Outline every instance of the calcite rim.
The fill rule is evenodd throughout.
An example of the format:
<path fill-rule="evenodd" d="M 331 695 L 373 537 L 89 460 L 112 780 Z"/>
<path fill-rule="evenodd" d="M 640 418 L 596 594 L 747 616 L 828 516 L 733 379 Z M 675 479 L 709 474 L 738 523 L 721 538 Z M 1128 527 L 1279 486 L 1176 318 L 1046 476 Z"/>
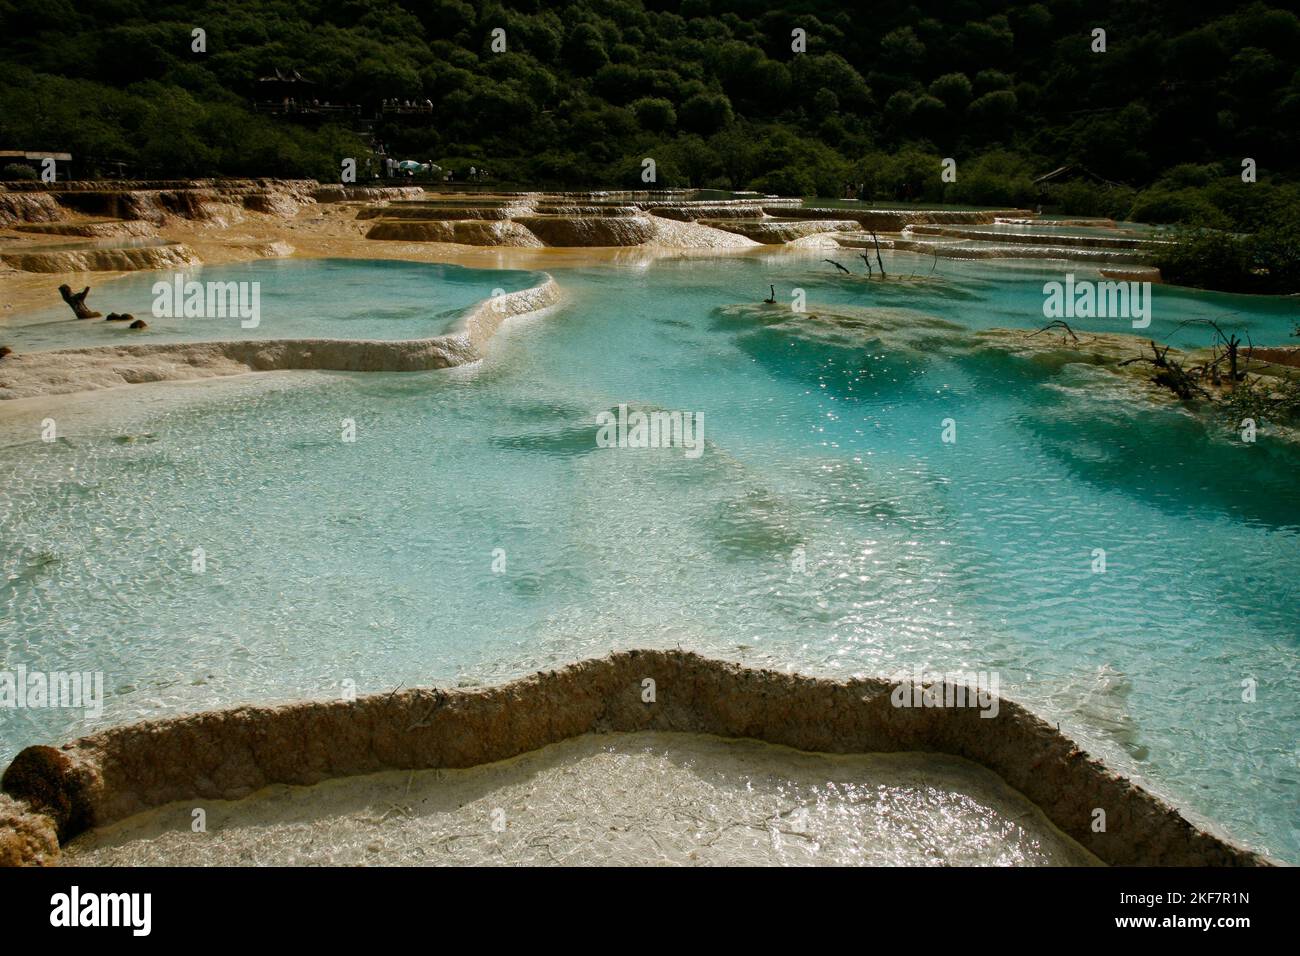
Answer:
<path fill-rule="evenodd" d="M 648 731 L 699 733 L 750 739 L 821 753 L 931 752 L 961 757 L 986 767 L 1038 806 L 1054 825 L 1103 861 L 1115 865 L 1198 866 L 1272 865 L 1274 861 L 1190 820 L 1164 800 L 1114 771 L 1034 713 L 1004 698 L 991 718 L 974 707 L 898 707 L 890 701 L 895 689 L 911 683 L 883 678 L 837 680 L 752 668 L 679 650 L 631 650 L 582 661 L 491 687 L 458 689 L 420 688 L 339 700 L 227 708 L 119 726 L 55 747 L 31 746 L 19 753 L 0 780 L 0 787 L 22 807 L 27 832 L 32 814 L 45 816 L 62 844 L 82 832 L 176 800 L 241 798 L 271 784 L 310 785 L 326 779 L 389 770 L 464 768 L 495 762 L 583 734 Z M 49 863 L 11 818 L 0 817 L 0 858 Z M 1096 832 L 1097 809 L 1105 810 L 1105 830 Z"/>
<path fill-rule="evenodd" d="M 482 300 L 472 307 L 449 333 L 422 339 L 402 340 L 331 339 L 245 339 L 153 344 L 91 346 L 17 353 L 5 359 L 5 382 L 0 385 L 0 401 L 70 393 L 158 381 L 177 381 L 266 371 L 311 370 L 362 372 L 413 372 L 443 369 L 482 360 L 489 342 L 507 319 L 546 309 L 561 302 L 562 290 L 551 275 L 542 272 L 543 281 L 535 286 Z"/>

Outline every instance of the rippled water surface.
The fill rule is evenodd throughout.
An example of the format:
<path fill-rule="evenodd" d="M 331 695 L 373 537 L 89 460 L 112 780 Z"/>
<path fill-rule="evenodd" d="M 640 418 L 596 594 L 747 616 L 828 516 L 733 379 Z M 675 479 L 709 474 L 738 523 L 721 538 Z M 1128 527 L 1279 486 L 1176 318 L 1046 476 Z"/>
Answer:
<path fill-rule="evenodd" d="M 551 270 L 568 295 L 562 307 L 508 326 L 479 367 L 409 375 L 286 373 L 178 386 L 151 386 L 0 409 L 0 660 L 33 668 L 103 670 L 109 699 L 100 719 L 53 710 L 0 713 L 0 759 L 29 743 L 67 738 L 98 725 L 230 702 L 336 696 L 350 679 L 362 693 L 420 684 L 490 682 L 618 647 L 679 645 L 751 663 L 835 675 L 955 668 L 999 671 L 1003 694 L 1026 702 L 1118 767 L 1254 845 L 1299 862 L 1300 607 L 1300 456 L 1267 435 L 1247 446 L 1175 409 L 1146 406 L 1079 366 L 1059 373 L 971 345 L 970 328 L 1042 326 L 1042 284 L 1064 268 L 887 257 L 888 283 L 837 276 L 822 255 L 780 254 Z M 414 299 L 472 301 L 536 277 L 387 263 L 295 264 L 300 285 L 314 290 L 317 328 L 363 324 Z M 1296 304 L 1157 288 L 1150 336 L 1191 346 L 1210 341 L 1188 319 L 1212 317 L 1261 341 L 1283 341 L 1295 322 Z M 705 452 L 597 448 L 595 414 L 621 404 L 703 413 Z M 793 288 L 806 290 L 810 315 L 752 308 L 772 284 L 786 304 Z M 867 327 L 817 315 L 831 305 L 872 308 Z M 204 278 L 236 278 L 257 267 L 211 268 Z M 1124 321 L 1094 320 L 1078 327 L 1128 332 Z M 44 418 L 57 420 L 59 441 L 39 440 Z M 955 422 L 957 443 L 941 442 L 944 419 Z M 356 442 L 341 441 L 343 420 L 356 422 Z M 1093 573 L 1095 548 L 1106 551 L 1106 573 Z M 1255 702 L 1243 702 L 1243 681 L 1255 681 Z"/>

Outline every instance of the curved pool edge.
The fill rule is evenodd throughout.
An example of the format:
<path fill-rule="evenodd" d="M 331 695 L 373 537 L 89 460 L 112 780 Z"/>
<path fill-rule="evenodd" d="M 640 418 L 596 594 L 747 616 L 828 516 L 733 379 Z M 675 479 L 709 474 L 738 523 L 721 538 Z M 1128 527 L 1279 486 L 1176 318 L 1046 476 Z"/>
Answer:
<path fill-rule="evenodd" d="M 534 287 L 491 297 L 474 304 L 450 333 L 423 339 L 401 340 L 294 339 L 234 340 L 163 344 L 135 344 L 48 350 L 8 355 L 0 366 L 0 400 L 13 400 L 98 390 L 151 382 L 182 381 L 268 371 L 305 370 L 364 372 L 413 372 L 448 368 L 480 360 L 488 343 L 506 320 L 558 304 L 563 292 L 548 272 L 543 281 Z"/>
<path fill-rule="evenodd" d="M 0 803 L 0 864 L 56 864 L 60 845 L 85 831 L 173 801 L 197 798 L 235 800 L 272 784 L 309 785 L 331 778 L 391 770 L 465 768 L 506 759 L 587 733 L 666 731 L 751 739 L 821 753 L 938 752 L 970 760 L 989 769 L 1039 807 L 1056 827 L 1111 865 L 1200 866 L 1272 865 L 1273 861 L 1191 821 L 1167 802 L 1112 770 L 1025 707 L 1004 698 L 991 718 L 974 707 L 896 707 L 890 699 L 899 682 L 881 678 L 837 680 L 752 668 L 677 650 L 632 650 L 578 662 L 492 687 L 445 690 L 427 687 L 341 700 L 229 708 L 124 725 L 81 738 L 57 748 L 37 744 L 20 751 L 0 780 L 8 800 Z M 1105 811 L 1103 832 L 1093 831 L 1098 809 Z"/>

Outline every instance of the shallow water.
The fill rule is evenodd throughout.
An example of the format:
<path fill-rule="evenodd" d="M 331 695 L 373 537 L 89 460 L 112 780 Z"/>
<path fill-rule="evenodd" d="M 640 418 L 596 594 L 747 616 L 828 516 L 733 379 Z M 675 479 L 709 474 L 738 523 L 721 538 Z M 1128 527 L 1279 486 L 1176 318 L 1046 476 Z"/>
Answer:
<path fill-rule="evenodd" d="M 943 261 L 886 252 L 887 283 L 837 275 L 822 256 L 779 253 L 553 271 L 569 298 L 559 309 L 509 325 L 480 366 L 410 375 L 287 373 L 0 406 L 0 660 L 33 668 L 103 670 L 110 697 L 98 720 L 59 710 L 0 711 L 0 754 L 143 716 L 242 701 L 337 696 L 350 679 L 361 693 L 436 682 L 492 682 L 615 648 L 677 645 L 756 664 L 838 676 L 928 669 L 998 670 L 1004 695 L 1023 701 L 1118 767 L 1257 847 L 1297 861 L 1300 594 L 1300 455 L 1268 437 L 1245 446 L 1173 409 L 1157 409 L 1097 386 L 1086 368 L 1050 371 L 968 346 L 967 328 L 1042 326 L 1043 281 L 1063 278 L 1063 266 Z M 1210 340 L 1186 319 L 1212 317 L 1261 341 L 1285 341 L 1297 304 L 1158 288 L 1149 336 L 1194 347 Z M 595 414 L 623 403 L 703 413 L 706 452 L 597 448 Z M 324 304 L 316 323 L 341 323 L 385 300 L 372 279 L 390 264 L 301 264 Z M 765 297 L 770 282 L 785 303 L 793 286 L 805 289 L 811 314 L 725 308 Z M 817 307 L 871 306 L 878 333 L 817 316 Z M 466 300 L 487 297 L 502 278 L 467 271 Z M 437 267 L 426 273 L 425 297 L 453 295 Z M 1074 321 L 1078 328 L 1125 332 L 1127 321 Z M 45 417 L 57 420 L 59 441 L 39 441 Z M 356 421 L 356 443 L 340 440 L 343 420 Z M 1245 679 L 1258 681 L 1255 702 L 1241 701 Z M 947 418 L 956 422 L 957 443 L 940 441 Z M 1106 573 L 1092 573 L 1096 548 L 1106 550 Z"/>
<path fill-rule="evenodd" d="M 1049 220 L 1036 218 L 1032 223 L 1001 222 L 989 224 L 951 224 L 954 228 L 987 234 L 991 240 L 1002 234 L 1026 234 L 1050 236 L 1100 238 L 1157 238 L 1160 232 L 1156 227 L 1121 222 L 1111 226 L 1080 225 L 1076 223 L 1054 224 Z"/>
<path fill-rule="evenodd" d="M 148 322 L 148 330 L 128 330 L 123 323 L 75 319 L 52 283 L 49 307 L 5 322 L 3 341 L 17 351 L 107 345 L 244 339 L 320 338 L 401 340 L 432 337 L 449 331 L 469 307 L 499 289 L 508 293 L 538 284 L 542 279 L 536 272 L 467 269 L 460 266 L 387 261 L 271 259 L 236 265 L 197 268 L 183 272 L 183 281 L 257 283 L 257 325 L 247 325 L 228 307 L 225 315 L 200 318 L 154 314 L 155 282 L 174 283 L 175 272 L 148 272 L 94 284 L 86 302 L 96 311 L 129 313 Z M 253 304 L 251 286 L 242 302 Z"/>
<path fill-rule="evenodd" d="M 1054 827 L 1035 806 L 985 768 L 954 757 L 920 754 L 834 756 L 804 753 L 760 743 L 681 734 L 638 733 L 578 737 L 511 760 L 463 770 L 399 771 L 334 780 L 309 788 L 274 785 L 238 802 L 204 801 L 206 833 L 191 831 L 193 801 L 164 806 L 83 835 L 65 848 L 65 862 L 78 866 L 203 865 L 982 865 L 994 866 L 1097 865 L 1097 859 Z"/>

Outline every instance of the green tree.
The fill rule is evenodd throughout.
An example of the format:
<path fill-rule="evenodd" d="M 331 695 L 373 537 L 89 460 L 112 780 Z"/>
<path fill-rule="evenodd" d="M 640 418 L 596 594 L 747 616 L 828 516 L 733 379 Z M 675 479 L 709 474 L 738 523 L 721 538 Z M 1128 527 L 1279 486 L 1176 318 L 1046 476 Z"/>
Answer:
<path fill-rule="evenodd" d="M 726 126 L 731 122 L 733 115 L 731 103 L 725 95 L 716 93 L 701 93 L 693 96 L 681 105 L 678 115 L 679 125 L 687 131 L 704 134 L 710 134 Z"/>
<path fill-rule="evenodd" d="M 676 113 L 670 101 L 664 98 L 647 97 L 638 100 L 630 105 L 641 128 L 657 133 L 671 130 L 676 124 L 677 118 Z"/>

